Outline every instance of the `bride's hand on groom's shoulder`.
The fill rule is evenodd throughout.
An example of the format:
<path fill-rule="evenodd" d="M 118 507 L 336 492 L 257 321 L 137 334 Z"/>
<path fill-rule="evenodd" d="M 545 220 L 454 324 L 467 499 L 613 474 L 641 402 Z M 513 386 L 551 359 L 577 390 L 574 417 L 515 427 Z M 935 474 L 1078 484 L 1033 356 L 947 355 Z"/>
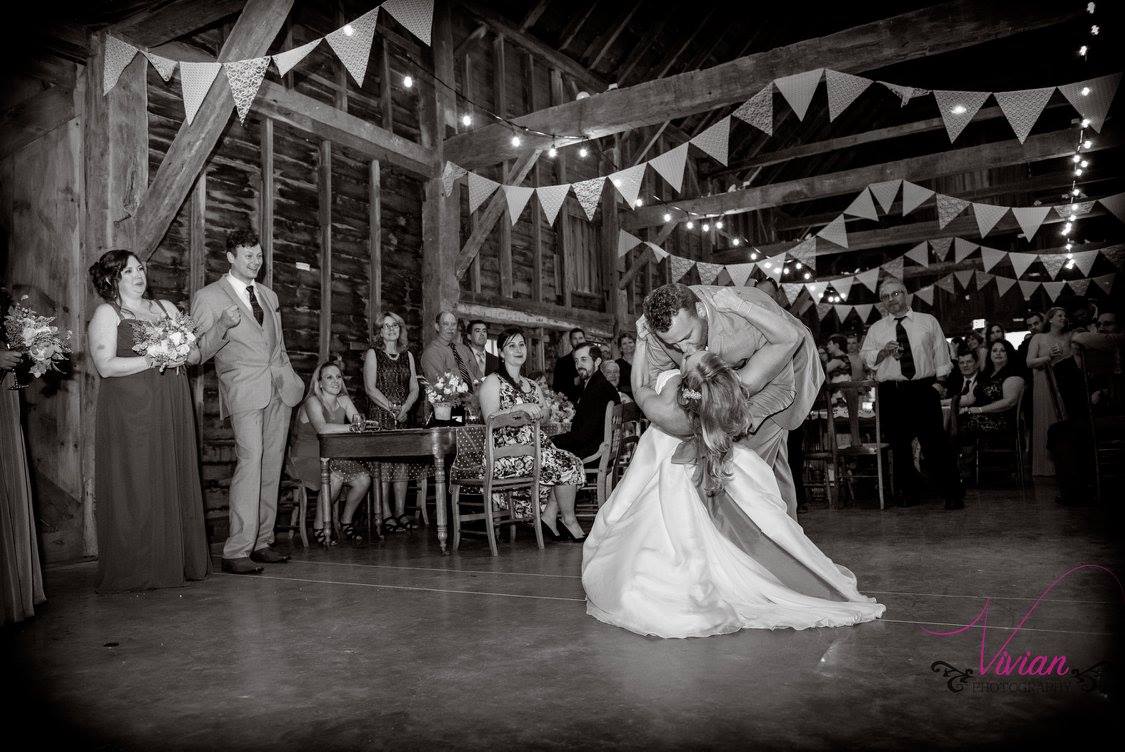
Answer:
<path fill-rule="evenodd" d="M 649 328 L 646 320 L 644 316 L 642 316 L 636 321 L 637 340 L 638 342 L 645 339 L 649 336 Z"/>

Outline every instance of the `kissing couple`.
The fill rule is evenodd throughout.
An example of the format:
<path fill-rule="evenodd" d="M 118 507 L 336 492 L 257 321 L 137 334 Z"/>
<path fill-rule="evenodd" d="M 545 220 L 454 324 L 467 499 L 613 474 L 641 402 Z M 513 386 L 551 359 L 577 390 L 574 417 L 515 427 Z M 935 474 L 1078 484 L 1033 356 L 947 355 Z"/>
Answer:
<path fill-rule="evenodd" d="M 651 424 L 640 438 L 628 469 L 599 513 L 583 547 L 582 575 L 590 616 L 646 636 L 683 637 L 722 634 L 745 628 L 796 628 L 851 625 L 880 618 L 885 607 L 858 592 L 853 572 L 832 562 L 807 538 L 795 518 L 795 488 L 786 448 L 787 433 L 805 419 L 824 380 L 812 335 L 804 325 L 758 289 L 671 284 L 652 291 L 645 299 L 632 371 L 633 397 Z"/>

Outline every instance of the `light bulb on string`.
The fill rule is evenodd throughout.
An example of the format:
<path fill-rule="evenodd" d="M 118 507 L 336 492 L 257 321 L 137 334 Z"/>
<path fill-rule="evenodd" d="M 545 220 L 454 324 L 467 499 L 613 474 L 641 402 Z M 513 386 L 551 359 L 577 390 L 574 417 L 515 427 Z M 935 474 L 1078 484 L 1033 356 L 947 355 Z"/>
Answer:
<path fill-rule="evenodd" d="M 750 259 L 753 260 L 757 260 L 758 258 L 758 253 L 756 252 L 751 252 L 750 255 Z"/>
<path fill-rule="evenodd" d="M 673 216 L 669 213 L 664 213 L 663 216 L 663 221 L 666 223 L 671 221 L 672 217 Z"/>
<path fill-rule="evenodd" d="M 547 154 L 549 158 L 554 159 L 557 157 L 558 153 L 556 146 L 552 145 L 548 150 Z"/>
<path fill-rule="evenodd" d="M 1072 189 L 1071 194 L 1071 195 L 1076 197 L 1080 195 L 1080 190 L 1076 187 Z"/>
<path fill-rule="evenodd" d="M 1076 214 L 1072 213 L 1068 216 L 1068 221 L 1072 222 L 1076 221 Z"/>
<path fill-rule="evenodd" d="M 638 197 L 634 202 L 634 206 L 639 207 L 643 206 L 643 202 L 644 203 L 642 198 Z"/>
<path fill-rule="evenodd" d="M 807 280 L 811 279 L 812 274 L 810 274 L 812 273 L 807 271 L 803 273 L 803 277 L 806 281 Z"/>
<path fill-rule="evenodd" d="M 513 135 L 510 140 L 512 147 L 517 147 L 521 146 L 522 141 L 518 135 Z"/>
<path fill-rule="evenodd" d="M 703 223 L 700 229 L 704 232 L 709 232 L 711 228 L 709 224 L 707 223 Z"/>
<path fill-rule="evenodd" d="M 472 115 L 467 113 L 462 115 L 461 120 L 462 124 L 466 127 L 472 126 Z"/>
<path fill-rule="evenodd" d="M 1080 90 L 1080 94 L 1083 96 L 1088 96 L 1092 92 L 1091 91 L 1090 87 L 1086 86 Z"/>
<path fill-rule="evenodd" d="M 951 109 L 951 113 L 955 115 L 961 115 L 967 113 L 967 107 L 962 104 L 955 104 Z"/>
<path fill-rule="evenodd" d="M 1091 123 L 1090 119 L 1088 118 L 1083 118 L 1080 125 L 1084 129 L 1090 127 Z"/>
<path fill-rule="evenodd" d="M 802 266 L 801 262 L 797 261 L 794 262 L 794 267 L 798 270 L 802 268 Z"/>
<path fill-rule="evenodd" d="M 1074 173 L 1075 177 L 1080 177 L 1083 175 L 1083 171 L 1081 168 L 1077 168 Z"/>
<path fill-rule="evenodd" d="M 1088 139 L 1083 142 L 1082 147 L 1088 150 L 1092 148 L 1093 144 L 1092 140 Z"/>
<path fill-rule="evenodd" d="M 694 229 L 694 222 L 689 220 L 686 224 L 686 229 L 690 230 Z"/>
<path fill-rule="evenodd" d="M 739 238 L 735 238 L 732 240 L 732 244 L 734 247 L 738 247 L 741 243 L 740 239 Z"/>
<path fill-rule="evenodd" d="M 1092 25 L 1090 31 L 1091 35 L 1096 36 L 1100 34 L 1100 26 L 1096 25 Z"/>
<path fill-rule="evenodd" d="M 413 87 L 414 80 L 412 76 L 408 74 L 404 75 L 402 80 L 402 84 L 404 88 L 409 89 Z"/>
<path fill-rule="evenodd" d="M 1081 158 L 1080 154 L 1075 154 L 1073 155 L 1072 156 L 1072 162 L 1076 164 L 1080 162 Z"/>
<path fill-rule="evenodd" d="M 1088 160 L 1082 160 L 1079 164 L 1081 168 L 1086 168 L 1090 165 L 1089 164 Z"/>
<path fill-rule="evenodd" d="M 715 223 L 715 225 L 716 229 L 721 230 L 723 229 L 724 223 L 720 220 Z"/>
<path fill-rule="evenodd" d="M 1082 57 L 1086 57 L 1087 55 L 1088 49 L 1087 45 L 1082 45 L 1078 51 L 1078 55 Z"/>
<path fill-rule="evenodd" d="M 587 157 L 589 153 L 587 147 L 583 146 L 578 150 L 578 156 L 583 159 Z"/>

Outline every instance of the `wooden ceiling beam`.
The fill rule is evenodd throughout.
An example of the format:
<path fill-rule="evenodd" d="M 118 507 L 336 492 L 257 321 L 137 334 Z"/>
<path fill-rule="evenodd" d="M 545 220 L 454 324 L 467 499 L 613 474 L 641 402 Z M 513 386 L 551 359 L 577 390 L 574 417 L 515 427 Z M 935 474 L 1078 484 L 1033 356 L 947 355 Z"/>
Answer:
<path fill-rule="evenodd" d="M 590 4 L 582 15 L 574 17 L 569 27 L 565 29 L 560 39 L 559 49 L 562 50 L 572 44 L 583 27 L 590 17 L 597 6 L 599 0 L 591 0 Z"/>
<path fill-rule="evenodd" d="M 175 0 L 164 5 L 145 10 L 110 28 L 110 32 L 136 45 L 151 48 L 189 34 L 238 13 L 245 4 L 245 0 Z"/>
<path fill-rule="evenodd" d="M 689 72 L 602 93 L 526 115 L 514 121 L 519 125 L 546 132 L 568 134 L 567 144 L 600 137 L 740 102 L 777 77 L 806 70 L 811 59 L 821 66 L 847 72 L 864 71 L 952 51 L 1071 20 L 1084 13 L 1084 8 L 1056 5 L 1031 5 L 1014 0 L 983 4 L 969 0 L 954 0 L 760 53 L 753 54 L 700 71 Z M 452 138 L 445 144 L 447 158 L 469 169 L 516 158 L 523 149 L 548 147 L 551 139 L 530 135 L 520 147 L 511 147 L 504 124 L 492 124 Z"/>
<path fill-rule="evenodd" d="M 535 5 L 524 19 L 520 26 L 521 30 L 526 32 L 537 23 L 546 10 L 550 3 L 550 0 L 539 0 L 539 2 Z"/>
<path fill-rule="evenodd" d="M 641 6 L 641 0 L 635 0 L 632 6 L 621 21 L 609 32 L 601 43 L 595 42 L 593 46 L 598 48 L 591 58 L 589 53 L 593 50 L 587 50 L 585 57 L 590 60 L 587 67 L 592 70 L 596 68 L 610 49 L 621 33 L 632 19 Z"/>

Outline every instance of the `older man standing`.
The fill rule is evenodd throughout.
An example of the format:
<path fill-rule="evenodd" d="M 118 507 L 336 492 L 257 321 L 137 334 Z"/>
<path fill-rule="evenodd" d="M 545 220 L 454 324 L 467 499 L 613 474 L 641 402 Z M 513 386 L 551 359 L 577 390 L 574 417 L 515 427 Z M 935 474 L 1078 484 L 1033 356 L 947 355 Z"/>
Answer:
<path fill-rule="evenodd" d="M 945 500 L 945 509 L 963 509 L 962 489 L 943 424 L 937 380 L 945 377 L 953 370 L 948 347 L 939 322 L 932 315 L 911 310 L 909 295 L 901 281 L 890 279 L 880 287 L 880 298 L 888 314 L 870 328 L 860 350 L 867 367 L 874 370 L 879 392 L 880 410 L 893 451 L 897 504 L 906 507 L 917 501 L 920 479 L 914 469 L 911 447 L 913 438 L 918 437 L 930 477 Z"/>
<path fill-rule="evenodd" d="M 436 337 L 423 351 L 420 361 L 424 376 L 431 384 L 437 381 L 444 373 L 449 372 L 459 375 L 467 382 L 474 391 L 484 375 L 478 364 L 477 360 L 469 347 L 458 341 L 458 319 L 451 311 L 441 311 L 435 319 L 434 326 Z"/>

